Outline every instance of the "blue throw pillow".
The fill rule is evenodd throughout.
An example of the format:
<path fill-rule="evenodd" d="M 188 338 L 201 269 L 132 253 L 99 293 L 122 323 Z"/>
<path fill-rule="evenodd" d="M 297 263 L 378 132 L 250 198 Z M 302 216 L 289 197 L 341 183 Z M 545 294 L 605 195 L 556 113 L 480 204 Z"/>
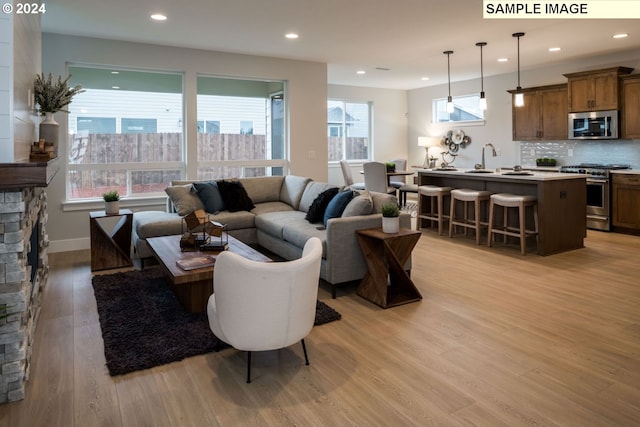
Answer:
<path fill-rule="evenodd" d="M 319 194 L 314 200 L 309 208 L 307 213 L 305 219 L 311 223 L 322 222 L 324 217 L 325 212 L 328 205 L 333 198 L 339 191 L 339 187 L 334 187 L 326 190 Z"/>
<path fill-rule="evenodd" d="M 213 214 L 226 209 L 226 207 L 219 190 L 216 181 L 209 181 L 211 182 L 193 183 L 193 186 L 204 205 L 206 212 Z"/>
<path fill-rule="evenodd" d="M 341 216 L 344 210 L 353 197 L 353 190 L 347 190 L 339 193 L 331 199 L 327 207 L 324 214 L 324 218 L 323 223 L 326 228 L 328 220 L 332 218 L 336 218 Z"/>

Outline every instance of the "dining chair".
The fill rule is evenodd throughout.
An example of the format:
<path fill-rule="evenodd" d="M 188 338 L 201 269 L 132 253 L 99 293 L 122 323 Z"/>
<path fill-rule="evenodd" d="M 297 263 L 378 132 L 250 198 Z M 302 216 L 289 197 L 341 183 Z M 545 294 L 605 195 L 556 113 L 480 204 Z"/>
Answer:
<path fill-rule="evenodd" d="M 396 194 L 396 188 L 388 185 L 387 171 L 386 164 L 379 162 L 367 162 L 363 164 L 365 185 L 365 189 L 367 190 L 381 193 Z"/>
<path fill-rule="evenodd" d="M 400 176 L 396 177 L 392 177 L 392 179 L 388 184 L 398 190 L 399 205 L 404 207 L 407 203 L 407 193 L 418 193 L 418 185 L 413 183 L 406 183 L 406 176 Z M 407 159 L 395 159 L 390 162 L 394 162 L 396 166 L 396 170 L 404 171 L 407 170 Z"/>
<path fill-rule="evenodd" d="M 406 178 L 403 176 L 395 176 L 390 178 L 389 184 L 397 189 L 403 186 L 406 182 Z M 399 171 L 405 171 L 407 168 L 407 159 L 394 159 L 389 161 L 395 164 L 395 169 Z"/>
<path fill-rule="evenodd" d="M 346 160 L 341 160 L 340 163 L 345 184 L 347 186 L 355 190 L 364 190 L 365 186 L 364 182 L 354 183 L 353 180 L 351 170 L 349 164 Z"/>

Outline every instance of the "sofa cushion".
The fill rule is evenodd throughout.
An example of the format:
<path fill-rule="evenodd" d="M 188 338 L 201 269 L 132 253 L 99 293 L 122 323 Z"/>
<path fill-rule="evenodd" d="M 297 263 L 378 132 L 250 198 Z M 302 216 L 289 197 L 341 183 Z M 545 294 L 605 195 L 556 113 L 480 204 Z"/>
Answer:
<path fill-rule="evenodd" d="M 363 190 L 351 200 L 342 213 L 342 217 L 358 216 L 363 215 L 368 215 L 372 213 L 373 207 L 373 201 L 371 195 L 368 190 Z"/>
<path fill-rule="evenodd" d="M 261 177 L 256 177 L 240 178 L 239 181 L 243 186 L 252 202 L 257 205 L 259 203 L 276 201 L 280 201 L 281 188 L 285 177 L 279 176 L 263 176 Z"/>
<path fill-rule="evenodd" d="M 284 176 L 284 180 L 280 193 L 280 200 L 288 204 L 297 210 L 304 191 L 307 185 L 311 180 L 310 178 L 291 175 Z"/>
<path fill-rule="evenodd" d="M 376 192 L 370 192 L 372 198 L 373 204 L 373 208 L 372 213 L 381 213 L 383 205 L 387 203 L 397 203 L 397 199 L 395 195 Z"/>
<path fill-rule="evenodd" d="M 191 184 L 186 185 L 166 187 L 165 191 L 173 204 L 178 214 L 182 216 L 187 215 L 195 210 L 204 209 L 205 207 L 197 193 L 193 191 L 193 188 Z"/>
<path fill-rule="evenodd" d="M 302 249 L 307 240 L 311 237 L 318 237 L 323 243 L 323 257 L 326 257 L 326 230 L 322 227 L 318 227 L 318 225 L 309 223 L 305 218 L 305 213 L 298 211 L 290 211 L 286 212 L 277 212 L 267 213 L 256 217 L 256 227 L 262 232 L 280 240 L 284 240 Z"/>
<path fill-rule="evenodd" d="M 145 239 L 149 237 L 166 236 L 164 235 L 181 234 L 183 231 L 182 219 L 178 214 L 161 211 L 140 211 L 134 213 L 133 220 L 133 225 L 136 233 L 140 238 Z"/>
<path fill-rule="evenodd" d="M 260 229 L 261 231 L 279 239 L 283 239 L 283 232 L 285 225 L 291 222 L 297 222 L 300 218 L 306 222 L 304 219 L 304 213 L 299 211 L 295 211 L 282 212 L 273 212 L 260 215 L 255 218 L 256 227 Z"/>
<path fill-rule="evenodd" d="M 214 180 L 209 182 L 196 182 L 192 184 L 202 202 L 206 211 L 210 213 L 214 213 L 227 209 L 223 200 L 217 184 Z"/>
<path fill-rule="evenodd" d="M 315 182 L 312 181 L 307 184 L 301 198 L 298 210 L 302 212 L 308 212 L 311 205 L 320 193 L 330 188 L 336 188 L 338 187 L 332 184 Z"/>
<path fill-rule="evenodd" d="M 251 213 L 255 215 L 260 215 L 271 212 L 277 212 L 290 211 L 295 209 L 291 206 L 286 203 L 279 201 L 274 201 L 271 202 L 256 203 L 255 208 L 251 210 Z"/>
<path fill-rule="evenodd" d="M 305 219 L 311 223 L 315 223 L 322 222 L 327 207 L 331 201 L 338 193 L 338 187 L 333 187 L 335 188 L 330 188 L 320 193 L 312 203 L 309 208 L 305 217 Z"/>
<path fill-rule="evenodd" d="M 353 191 L 349 189 L 338 193 L 332 198 L 325 211 L 323 219 L 323 223 L 326 228 L 329 219 L 336 218 L 341 216 L 344 210 L 353 197 Z"/>
<path fill-rule="evenodd" d="M 229 212 L 249 211 L 255 207 L 252 201 L 241 182 L 237 181 L 232 181 L 220 180 L 216 182 L 223 200 L 226 207 Z"/>
<path fill-rule="evenodd" d="M 252 212 L 242 211 L 232 212 L 225 210 L 218 213 L 214 215 L 210 215 L 209 218 L 210 220 L 219 222 L 223 224 L 227 225 L 229 230 L 233 230 L 251 228 L 255 227 L 255 216 Z"/>

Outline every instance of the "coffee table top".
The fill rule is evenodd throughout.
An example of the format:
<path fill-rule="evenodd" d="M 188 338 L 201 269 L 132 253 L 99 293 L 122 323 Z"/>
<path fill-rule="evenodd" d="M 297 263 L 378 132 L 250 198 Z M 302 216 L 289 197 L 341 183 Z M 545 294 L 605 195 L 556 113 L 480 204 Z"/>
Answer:
<path fill-rule="evenodd" d="M 220 252 L 214 251 L 188 251 L 182 252 L 179 245 L 181 235 L 166 236 L 147 238 L 147 242 L 154 254 L 173 284 L 185 283 L 200 280 L 207 280 L 213 278 L 213 274 L 214 266 L 207 267 L 186 271 L 180 268 L 175 261 L 216 254 Z M 261 262 L 268 262 L 272 261 L 271 259 L 230 235 L 228 237 L 229 248 L 228 251 L 236 253 L 248 259 Z"/>

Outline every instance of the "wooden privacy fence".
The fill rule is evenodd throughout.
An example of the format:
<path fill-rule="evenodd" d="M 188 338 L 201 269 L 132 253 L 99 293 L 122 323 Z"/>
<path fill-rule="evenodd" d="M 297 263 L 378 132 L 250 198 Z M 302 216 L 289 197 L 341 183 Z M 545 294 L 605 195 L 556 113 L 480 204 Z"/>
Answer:
<path fill-rule="evenodd" d="M 78 135 L 70 136 L 69 147 L 69 165 L 78 164 L 142 163 L 182 162 L 182 133 L 133 133 L 131 134 L 92 134 L 82 137 Z M 267 154 L 266 139 L 265 135 L 232 134 L 203 134 L 198 134 L 197 152 L 199 161 L 252 160 L 264 160 Z M 77 171 L 70 167 L 70 179 L 73 192 L 95 195 L 94 189 L 103 189 L 107 187 L 126 188 L 127 170 L 109 170 Z M 172 180 L 180 178 L 180 170 L 143 170 L 131 172 L 131 185 L 140 189 L 159 184 L 163 187 Z M 222 167 L 215 170 L 224 169 L 225 173 L 236 172 L 241 169 Z"/>
<path fill-rule="evenodd" d="M 328 137 L 328 157 L 329 161 L 339 161 L 343 159 L 351 160 L 354 159 L 368 159 L 368 153 L 369 139 L 366 137 L 347 137 L 345 142 L 345 155 L 343 156 L 343 150 L 342 137 Z"/>

